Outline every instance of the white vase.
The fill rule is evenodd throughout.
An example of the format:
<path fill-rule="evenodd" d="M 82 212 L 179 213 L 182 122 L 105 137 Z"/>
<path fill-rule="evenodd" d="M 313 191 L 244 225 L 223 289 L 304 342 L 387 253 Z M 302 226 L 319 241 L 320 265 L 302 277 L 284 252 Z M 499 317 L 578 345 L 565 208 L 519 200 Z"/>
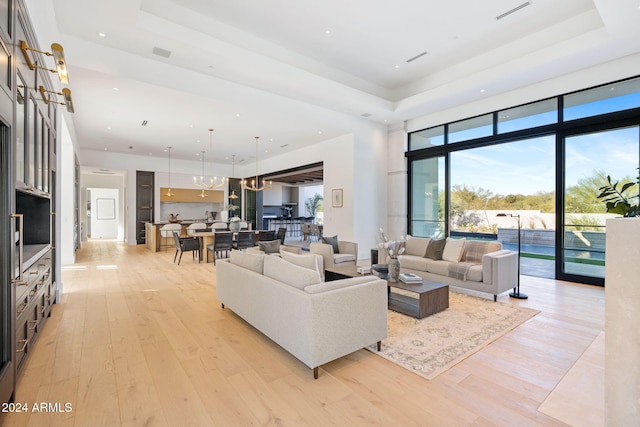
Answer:
<path fill-rule="evenodd" d="M 398 259 L 396 258 L 390 258 L 388 261 L 388 278 L 389 282 L 397 282 L 399 278 L 400 270 L 400 263 Z"/>

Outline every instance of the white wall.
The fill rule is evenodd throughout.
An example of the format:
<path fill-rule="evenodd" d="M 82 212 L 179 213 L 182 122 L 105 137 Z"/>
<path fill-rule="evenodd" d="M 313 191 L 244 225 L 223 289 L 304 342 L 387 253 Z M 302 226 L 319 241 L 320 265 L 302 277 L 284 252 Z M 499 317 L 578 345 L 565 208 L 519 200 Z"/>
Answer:
<path fill-rule="evenodd" d="M 640 68 L 640 54 L 635 54 L 623 58 L 562 76 L 544 81 L 540 83 L 497 94 L 493 96 L 488 95 L 485 99 L 475 102 L 417 117 L 407 121 L 406 130 L 411 132 L 450 122 L 467 118 L 502 109 L 516 106 L 611 82 L 631 77 L 637 76 Z"/>
<path fill-rule="evenodd" d="M 72 141 L 64 117 L 60 115 L 61 119 L 59 124 L 60 132 L 59 138 L 61 148 L 58 152 L 58 156 L 60 160 L 60 165 L 59 172 L 61 193 L 62 197 L 58 197 L 60 204 L 59 214 L 60 224 L 60 245 L 59 243 L 60 260 L 62 265 L 75 264 L 75 242 L 74 221 L 75 207 L 74 192 L 75 180 L 74 176 L 75 166 L 75 153 Z M 78 233 L 80 232 L 78 223 Z"/>
<path fill-rule="evenodd" d="M 86 192 L 88 188 L 97 189 L 114 189 L 118 190 L 117 199 L 117 230 L 116 235 L 111 237 L 121 241 L 125 240 L 125 232 L 127 229 L 127 219 L 125 215 L 126 186 L 125 188 L 126 177 L 121 175 L 100 175 L 83 173 L 81 176 L 80 215 L 80 220 L 82 224 L 83 231 L 83 235 L 86 235 L 87 225 L 87 213 Z M 92 228 L 92 237 L 98 237 L 94 234 Z M 131 224 L 135 224 L 135 217 Z M 135 214 L 135 203 L 133 210 Z"/>
<path fill-rule="evenodd" d="M 373 125 L 360 127 L 358 134 L 348 134 L 335 138 L 276 157 L 260 161 L 260 174 L 271 172 L 323 161 L 324 234 L 328 236 L 338 235 L 339 239 L 359 242 L 359 258 L 370 258 L 370 249 L 377 246 L 378 227 L 386 225 L 387 207 L 387 149 L 386 126 Z M 332 189 L 343 189 L 343 207 L 331 207 Z M 256 165 L 248 165 L 249 170 Z"/>
<path fill-rule="evenodd" d="M 121 215 L 120 210 L 119 190 L 108 188 L 89 188 L 91 195 L 91 238 L 106 239 L 111 239 L 116 238 L 121 234 L 120 219 Z"/>

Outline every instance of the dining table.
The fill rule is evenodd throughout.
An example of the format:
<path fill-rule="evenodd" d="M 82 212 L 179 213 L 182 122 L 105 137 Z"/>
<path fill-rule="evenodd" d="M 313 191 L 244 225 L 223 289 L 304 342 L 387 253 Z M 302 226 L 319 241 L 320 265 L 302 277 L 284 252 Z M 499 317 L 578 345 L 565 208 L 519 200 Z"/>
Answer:
<path fill-rule="evenodd" d="M 187 235 L 191 237 L 197 237 L 200 242 L 200 246 L 199 257 L 201 263 L 203 260 L 203 254 L 205 253 L 207 246 L 213 244 L 215 239 L 215 235 L 216 231 L 211 229 L 203 229 L 199 230 L 188 230 Z M 237 241 L 237 232 L 233 232 L 233 241 Z M 253 230 L 256 236 L 256 241 L 260 230 Z M 207 262 L 213 262 L 213 258 L 212 260 Z"/>

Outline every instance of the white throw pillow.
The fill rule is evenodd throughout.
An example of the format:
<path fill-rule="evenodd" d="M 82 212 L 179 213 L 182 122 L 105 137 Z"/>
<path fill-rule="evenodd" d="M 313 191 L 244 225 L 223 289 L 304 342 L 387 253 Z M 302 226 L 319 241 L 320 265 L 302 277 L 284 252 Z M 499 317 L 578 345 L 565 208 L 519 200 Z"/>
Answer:
<path fill-rule="evenodd" d="M 407 236 L 407 239 L 405 243 L 405 254 L 408 255 L 424 256 L 426 252 L 427 247 L 431 238 L 421 238 L 417 237 Z"/>
<path fill-rule="evenodd" d="M 443 260 L 454 262 L 459 262 L 461 259 L 464 251 L 465 239 L 466 238 L 456 239 L 447 238 L 442 257 Z"/>
<path fill-rule="evenodd" d="M 280 254 L 283 259 L 296 265 L 321 273 L 322 267 L 323 257 L 315 254 L 304 254 L 306 255 L 292 253 L 281 249 Z"/>
<path fill-rule="evenodd" d="M 266 255 L 262 254 L 253 254 L 245 253 L 241 251 L 230 251 L 230 262 L 241 267 L 248 269 L 260 274 L 263 274 L 263 261 Z"/>
<path fill-rule="evenodd" d="M 292 286 L 302 290 L 306 287 L 310 285 L 321 283 L 320 275 L 317 271 L 298 266 L 279 257 L 271 256 L 264 257 L 264 275 L 273 279 Z"/>

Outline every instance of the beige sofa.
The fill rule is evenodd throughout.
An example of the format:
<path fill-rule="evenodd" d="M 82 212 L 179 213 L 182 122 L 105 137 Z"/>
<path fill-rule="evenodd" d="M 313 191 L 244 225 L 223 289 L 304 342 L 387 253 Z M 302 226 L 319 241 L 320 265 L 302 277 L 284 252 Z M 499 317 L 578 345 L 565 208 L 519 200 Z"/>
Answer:
<path fill-rule="evenodd" d="M 518 253 L 513 251 L 503 250 L 500 242 L 494 241 L 482 241 L 448 238 L 444 241 L 435 239 L 411 237 L 406 240 L 405 253 L 398 257 L 401 268 L 401 273 L 412 273 L 420 276 L 428 280 L 447 284 L 451 286 L 492 294 L 495 302 L 499 295 L 514 288 L 517 282 L 518 268 Z M 442 247 L 441 253 L 437 250 Z"/>
<path fill-rule="evenodd" d="M 319 366 L 375 343 L 380 347 L 381 340 L 387 337 L 387 289 L 386 282 L 374 276 L 367 276 L 330 282 L 321 282 L 318 269 L 321 264 L 316 255 L 299 255 L 282 252 L 282 257 L 233 251 L 228 260 L 220 260 L 216 267 L 216 294 L 223 307 L 227 307 L 313 370 L 314 378 L 318 377 Z"/>

